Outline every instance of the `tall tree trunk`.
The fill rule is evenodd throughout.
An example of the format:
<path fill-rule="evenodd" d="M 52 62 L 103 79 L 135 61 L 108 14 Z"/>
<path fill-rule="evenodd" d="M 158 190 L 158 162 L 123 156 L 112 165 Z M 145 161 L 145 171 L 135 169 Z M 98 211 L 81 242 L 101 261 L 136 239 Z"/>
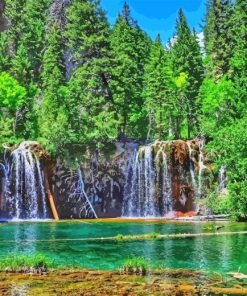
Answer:
<path fill-rule="evenodd" d="M 162 140 L 163 134 L 163 123 L 162 125 L 163 121 L 163 115 L 161 107 L 162 107 L 161 102 L 159 108 L 160 108 L 159 115 L 159 140 Z"/>

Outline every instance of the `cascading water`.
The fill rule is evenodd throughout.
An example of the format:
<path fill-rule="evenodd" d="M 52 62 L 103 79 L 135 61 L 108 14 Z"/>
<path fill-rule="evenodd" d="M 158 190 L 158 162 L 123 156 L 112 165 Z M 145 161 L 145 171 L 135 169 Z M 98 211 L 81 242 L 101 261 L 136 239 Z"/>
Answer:
<path fill-rule="evenodd" d="M 199 158 L 198 163 L 199 167 L 198 180 L 198 196 L 201 197 L 202 195 L 202 188 L 203 184 L 202 180 L 203 176 L 203 172 L 206 168 L 206 166 L 204 164 L 204 160 L 203 149 L 205 144 L 205 140 L 206 139 L 202 138 L 198 140 L 199 150 Z"/>
<path fill-rule="evenodd" d="M 44 175 L 41 163 L 38 157 L 33 153 L 31 148 L 38 144 L 35 142 L 22 142 L 18 148 L 11 152 L 8 158 L 3 166 L 5 167 L 5 172 L 3 180 L 3 196 L 5 207 L 5 212 L 7 212 L 10 218 L 19 220 L 20 219 L 44 219 L 48 218 L 47 204 L 44 183 Z"/>
<path fill-rule="evenodd" d="M 189 153 L 190 171 L 190 172 L 193 188 L 195 190 L 195 194 L 197 194 L 197 184 L 195 176 L 195 168 L 194 163 L 193 150 L 191 146 L 191 144 L 189 141 L 187 142 L 186 143 L 188 147 Z"/>
<path fill-rule="evenodd" d="M 226 168 L 223 164 L 220 168 L 219 173 L 219 187 L 218 189 L 220 193 L 224 193 L 224 192 L 226 188 Z"/>
<path fill-rule="evenodd" d="M 169 142 L 160 143 L 158 151 L 154 154 L 155 145 L 151 145 L 140 147 L 138 151 L 134 150 L 129 160 L 126 171 L 126 175 L 124 191 L 124 197 L 122 215 L 128 217 L 161 217 L 169 214 L 173 208 L 173 204 L 171 183 L 171 179 L 169 159 L 167 155 L 167 150 L 169 150 Z"/>

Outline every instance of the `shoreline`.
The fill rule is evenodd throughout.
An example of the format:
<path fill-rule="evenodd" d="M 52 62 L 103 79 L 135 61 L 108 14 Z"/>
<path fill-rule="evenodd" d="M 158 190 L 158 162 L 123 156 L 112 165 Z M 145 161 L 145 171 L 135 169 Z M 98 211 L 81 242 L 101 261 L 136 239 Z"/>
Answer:
<path fill-rule="evenodd" d="M 43 219 L 11 220 L 6 220 L 1 222 L 0 225 L 8 224 L 9 223 L 13 224 L 24 223 L 62 223 L 66 222 L 71 223 L 75 222 L 82 223 L 114 223 L 112 222 L 119 223 L 175 223 L 193 223 L 224 222 L 234 222 L 241 223 L 242 221 L 231 220 L 228 214 L 227 217 L 219 218 L 223 216 L 221 215 L 220 217 L 212 216 L 202 216 L 184 217 L 172 218 L 154 217 L 156 218 L 149 217 L 145 218 L 141 217 L 120 217 L 108 218 L 86 219 L 62 219 L 58 220 L 48 219 Z"/>
<path fill-rule="evenodd" d="M 170 296 L 179 295 L 215 295 L 220 294 L 229 295 L 247 295 L 247 282 L 225 277 L 217 273 L 209 275 L 202 271 L 184 270 L 155 270 L 144 276 L 127 274 L 121 274 L 120 271 L 95 270 L 87 269 L 61 269 L 57 270 L 52 270 L 46 274 L 38 275 L 32 274 L 8 273 L 0 272 L 0 295 L 4 296 L 11 295 L 55 295 L 86 295 L 90 296 L 107 295 L 164 295 Z"/>

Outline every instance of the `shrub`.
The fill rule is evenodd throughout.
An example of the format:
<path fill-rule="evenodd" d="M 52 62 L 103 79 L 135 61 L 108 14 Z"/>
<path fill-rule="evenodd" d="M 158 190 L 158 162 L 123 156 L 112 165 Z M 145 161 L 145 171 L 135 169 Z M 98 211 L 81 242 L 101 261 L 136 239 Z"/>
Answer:
<path fill-rule="evenodd" d="M 125 261 L 121 269 L 122 272 L 128 274 L 134 274 L 145 275 L 147 271 L 148 264 L 146 260 L 144 258 L 140 257 L 133 257 L 135 258 L 130 258 Z"/>

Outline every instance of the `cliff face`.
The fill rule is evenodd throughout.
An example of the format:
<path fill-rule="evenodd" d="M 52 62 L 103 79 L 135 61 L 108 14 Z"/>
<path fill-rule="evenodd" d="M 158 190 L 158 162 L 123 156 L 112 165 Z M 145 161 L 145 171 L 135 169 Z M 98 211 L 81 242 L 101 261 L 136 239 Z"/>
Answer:
<path fill-rule="evenodd" d="M 176 212 L 190 212 L 196 210 L 194 202 L 194 198 L 202 195 L 202 189 L 204 185 L 204 176 L 209 167 L 204 162 L 204 154 L 202 140 L 199 139 L 186 142 L 182 140 L 163 142 L 158 141 L 150 145 L 142 146 L 135 143 L 116 143 L 116 151 L 107 156 L 96 152 L 90 152 L 86 153 L 85 158 L 80 168 L 83 174 L 84 185 L 85 191 L 89 198 L 96 212 L 98 217 L 140 216 L 138 217 L 155 216 L 165 216 L 173 214 Z M 78 175 L 76 171 L 74 172 L 66 170 L 59 160 L 54 167 L 56 171 L 53 177 L 53 188 L 60 217 L 67 218 L 76 218 L 85 216 L 85 211 L 81 211 L 83 200 L 79 194 L 73 194 L 74 186 L 78 181 Z"/>
<path fill-rule="evenodd" d="M 51 217 L 50 204 L 48 200 L 48 189 L 53 195 L 59 218 L 79 218 L 110 217 L 126 216 L 131 217 L 163 217 L 182 212 L 191 212 L 196 210 L 194 202 L 195 197 L 201 197 L 205 183 L 205 175 L 209 170 L 209 166 L 206 164 L 202 138 L 191 141 L 157 141 L 151 144 L 143 146 L 133 142 L 115 143 L 115 150 L 108 154 L 95 151 L 87 151 L 84 155 L 84 160 L 78 168 L 74 170 L 67 169 L 60 160 L 51 160 L 45 151 L 35 142 L 25 142 L 17 147 L 12 147 L 1 167 L 1 201 L 0 205 L 1 215 L 11 216 L 21 218 L 44 218 L 44 214 Z M 32 213 L 29 213 L 29 208 L 32 208 Z"/>

